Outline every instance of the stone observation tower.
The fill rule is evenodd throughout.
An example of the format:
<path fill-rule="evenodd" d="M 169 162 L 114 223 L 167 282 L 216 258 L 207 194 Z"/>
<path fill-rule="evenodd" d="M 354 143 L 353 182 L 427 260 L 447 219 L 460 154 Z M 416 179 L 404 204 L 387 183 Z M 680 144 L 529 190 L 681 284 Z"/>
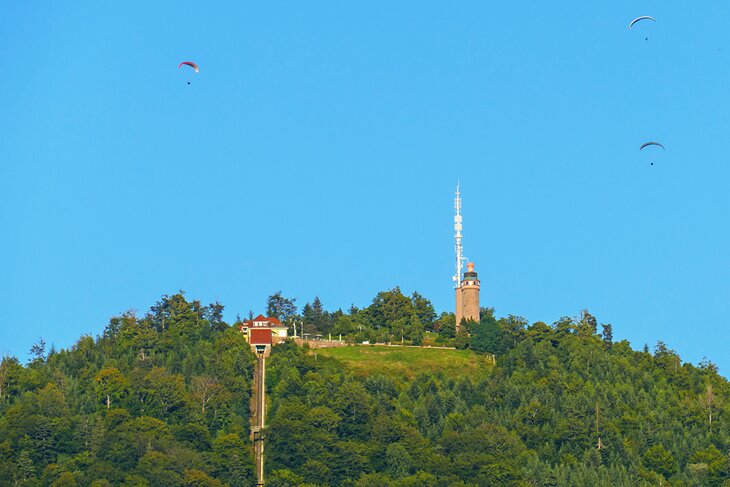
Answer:
<path fill-rule="evenodd" d="M 477 274 L 474 269 L 474 263 L 467 263 L 467 270 L 464 274 L 459 289 L 462 298 L 456 300 L 461 302 L 461 318 L 469 320 L 480 321 L 480 303 L 479 305 L 480 283 Z M 459 324 L 462 322 L 460 318 Z"/>
<path fill-rule="evenodd" d="M 462 274 L 463 263 L 466 259 L 463 257 L 462 238 L 462 222 L 460 189 L 458 184 L 457 186 L 455 204 L 456 213 L 454 218 L 456 263 L 456 273 L 453 279 L 455 283 L 456 303 L 455 315 L 456 321 L 455 325 L 458 332 L 463 319 L 478 321 L 480 320 L 480 306 L 479 302 L 480 282 L 474 268 L 474 263 L 467 263 L 467 271 Z"/>

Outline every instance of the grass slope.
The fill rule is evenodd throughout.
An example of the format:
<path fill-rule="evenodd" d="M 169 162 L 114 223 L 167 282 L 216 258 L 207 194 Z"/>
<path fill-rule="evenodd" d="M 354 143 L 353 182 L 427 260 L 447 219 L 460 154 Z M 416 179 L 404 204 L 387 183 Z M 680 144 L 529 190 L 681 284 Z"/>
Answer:
<path fill-rule="evenodd" d="M 493 367 L 491 357 L 477 354 L 468 350 L 439 349 L 433 348 L 399 347 L 376 345 L 357 345 L 348 347 L 311 349 L 309 353 L 322 357 L 328 357 L 336 359 L 346 364 L 356 375 L 365 376 L 376 373 L 403 378 L 411 380 L 421 373 L 429 373 L 442 372 L 445 377 L 455 377 L 487 370 Z"/>

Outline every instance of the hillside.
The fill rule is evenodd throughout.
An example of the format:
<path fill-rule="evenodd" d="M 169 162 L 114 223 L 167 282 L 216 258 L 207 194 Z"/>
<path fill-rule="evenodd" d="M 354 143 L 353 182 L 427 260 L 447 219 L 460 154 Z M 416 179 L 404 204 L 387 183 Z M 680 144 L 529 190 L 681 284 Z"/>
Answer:
<path fill-rule="evenodd" d="M 112 319 L 100 338 L 82 337 L 68 350 L 46 352 L 41 343 L 34 346 L 35 359 L 23 367 L 15 358 L 5 357 L 0 364 L 0 485 L 39 486 L 146 486 L 247 486 L 253 483 L 248 420 L 253 357 L 239 332 L 222 321 L 220 305 L 203 306 L 197 301 L 188 302 L 181 294 L 163 297 L 143 319 L 128 313 Z"/>
<path fill-rule="evenodd" d="M 633 351 L 627 342 L 606 341 L 586 327 L 562 321 L 551 327 L 538 323 L 517 331 L 495 367 L 464 368 L 458 375 L 451 366 L 435 372 L 431 364 L 448 362 L 448 352 L 458 364 L 460 351 L 449 351 L 434 360 L 429 349 L 389 350 L 366 346 L 310 351 L 290 346 L 276 348 L 270 360 L 269 384 L 271 401 L 268 440 L 269 485 L 443 486 L 522 485 L 599 486 L 674 485 L 730 485 L 730 416 L 728 383 L 709 362 L 700 367 L 682 363 L 677 355 L 660 343 L 654 353 Z M 362 373 L 379 353 L 384 359 L 374 373 Z M 404 370 L 431 357 L 433 362 L 421 373 L 415 368 L 404 374 Z"/>
<path fill-rule="evenodd" d="M 311 352 L 321 358 L 332 358 L 341 362 L 356 374 L 365 377 L 381 374 L 404 380 L 414 380 L 418 375 L 427 374 L 440 374 L 450 378 L 457 378 L 464 375 L 475 374 L 481 369 L 489 369 L 492 365 L 492 356 L 476 353 L 470 350 L 459 350 L 436 348 L 422 348 L 375 345 L 360 345 L 354 346 L 331 348 L 319 348 Z"/>
<path fill-rule="evenodd" d="M 343 340 L 355 341 L 367 336 L 456 345 L 459 349 L 359 346 L 314 350 L 289 343 L 276 346 L 267 362 L 268 414 L 266 436 L 267 486 L 329 485 L 364 486 L 601 485 L 730 485 L 730 386 L 709 361 L 696 366 L 687 363 L 660 341 L 653 351 L 634 351 L 626 341 L 614 342 L 609 324 L 599 336 L 595 319 L 588 313 L 551 324 L 529 323 L 517 317 L 496 318 L 486 309 L 480 322 L 466 324 L 467 331 L 455 335 L 447 313 L 438 318 L 421 295 L 403 299 L 396 290 L 380 293 L 368 308 L 328 313 L 320 305 L 302 309 L 305 329 L 343 333 Z M 247 486 L 253 484 L 249 417 L 253 358 L 237 327 L 223 322 L 221 304 L 203 305 L 180 294 L 165 296 L 142 317 L 129 313 L 113 318 L 99 337 L 81 337 L 71 349 L 46 351 L 42 342 L 33 347 L 34 358 L 26 366 L 9 356 L 0 361 L 0 485 L 53 486 Z"/>

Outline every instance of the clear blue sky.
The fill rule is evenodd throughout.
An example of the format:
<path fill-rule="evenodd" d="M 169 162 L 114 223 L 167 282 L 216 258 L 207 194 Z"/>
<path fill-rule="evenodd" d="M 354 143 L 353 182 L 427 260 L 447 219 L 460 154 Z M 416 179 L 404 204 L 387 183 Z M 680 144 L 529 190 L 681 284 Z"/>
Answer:
<path fill-rule="evenodd" d="M 428 296 L 440 311 L 453 308 L 453 190 L 461 178 L 464 202 L 464 246 L 482 278 L 482 301 L 499 315 L 515 314 L 548 322 L 586 308 L 638 348 L 661 339 L 692 363 L 706 356 L 729 372 L 730 273 L 728 268 L 730 152 L 730 3 L 714 1 L 510 2 L 264 2 L 156 2 L 6 2 L 0 21 L 0 50 L 4 66 L 0 81 L 0 297 L 0 351 L 24 356 L 39 336 L 59 347 L 71 346 L 81 333 L 100 333 L 110 317 L 132 307 L 144 313 L 161 295 L 185 289 L 189 298 L 225 303 L 227 319 L 262 310 L 267 296 L 278 289 L 304 303 L 318 294 L 328 308 L 366 305 L 378 291 L 396 286 Z M 176 68 L 183 59 L 200 63 L 199 75 Z M 647 140 L 661 140 L 668 150 L 637 150 Z M 629 21 L 640 14 L 657 18 L 627 30 Z"/>

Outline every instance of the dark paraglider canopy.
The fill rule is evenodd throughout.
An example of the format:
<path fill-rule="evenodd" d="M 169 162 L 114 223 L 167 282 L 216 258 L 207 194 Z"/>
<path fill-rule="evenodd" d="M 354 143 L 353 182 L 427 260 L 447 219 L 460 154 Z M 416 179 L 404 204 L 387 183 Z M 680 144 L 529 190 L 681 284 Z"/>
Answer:
<path fill-rule="evenodd" d="M 644 20 L 650 20 L 656 22 L 656 19 L 650 16 L 641 16 L 632 20 L 629 24 L 628 28 L 630 29 L 637 23 Z"/>
<path fill-rule="evenodd" d="M 664 146 L 661 143 L 657 142 L 650 141 L 645 143 L 640 146 L 640 150 L 642 150 L 647 147 L 652 146 L 656 146 L 660 147 L 664 150 L 666 150 Z"/>

